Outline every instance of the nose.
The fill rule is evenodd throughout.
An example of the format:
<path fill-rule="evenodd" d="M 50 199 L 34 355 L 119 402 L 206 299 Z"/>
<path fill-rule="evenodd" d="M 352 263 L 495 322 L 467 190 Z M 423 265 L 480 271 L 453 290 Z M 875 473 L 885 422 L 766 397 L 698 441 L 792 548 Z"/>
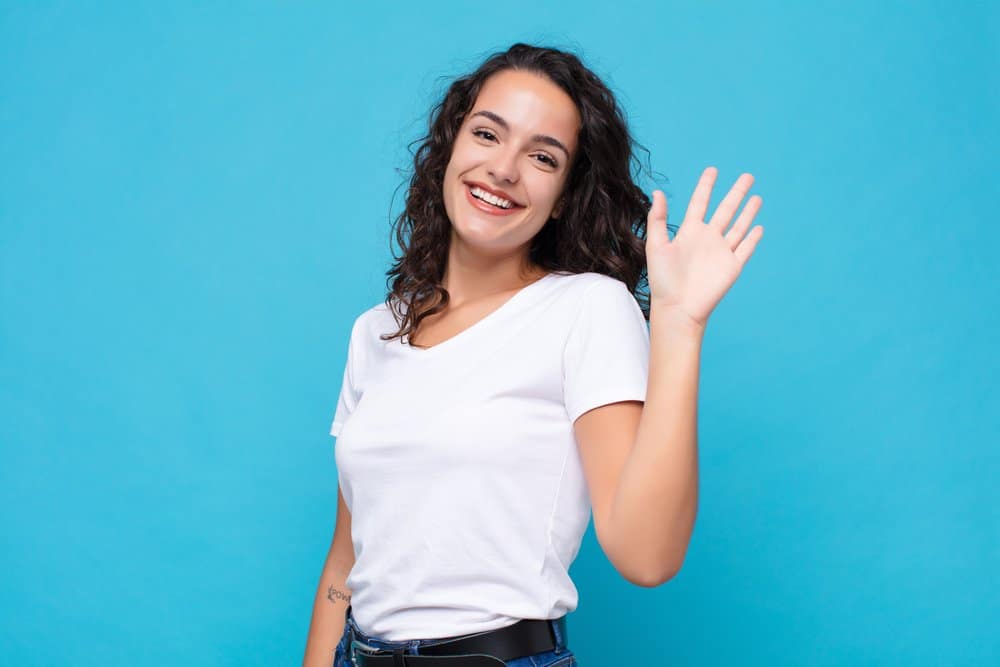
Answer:
<path fill-rule="evenodd" d="M 492 177 L 498 181 L 506 181 L 510 183 L 516 183 L 518 178 L 517 152 L 513 147 L 510 149 L 499 149 L 494 152 L 493 158 L 488 166 L 487 173 Z"/>

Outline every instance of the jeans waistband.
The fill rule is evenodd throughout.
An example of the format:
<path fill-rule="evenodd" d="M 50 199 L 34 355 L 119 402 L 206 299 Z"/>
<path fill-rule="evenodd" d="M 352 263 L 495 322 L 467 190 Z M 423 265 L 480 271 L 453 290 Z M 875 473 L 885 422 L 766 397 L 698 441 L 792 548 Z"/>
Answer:
<path fill-rule="evenodd" d="M 387 650 L 402 649 L 410 654 L 421 647 L 469 636 L 465 635 L 448 637 L 405 640 L 387 640 L 365 634 L 358 626 L 352 614 L 351 606 L 348 605 L 345 615 L 346 622 L 349 626 L 354 639 L 373 648 Z M 557 619 L 550 619 L 549 624 L 551 628 L 557 649 L 561 651 L 567 647 L 568 640 L 566 629 L 565 616 Z"/>

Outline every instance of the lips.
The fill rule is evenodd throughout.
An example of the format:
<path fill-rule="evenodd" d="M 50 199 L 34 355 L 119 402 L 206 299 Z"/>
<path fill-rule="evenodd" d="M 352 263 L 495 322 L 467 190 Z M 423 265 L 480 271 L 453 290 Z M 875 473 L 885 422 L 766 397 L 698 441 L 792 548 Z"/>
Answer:
<path fill-rule="evenodd" d="M 512 203 L 516 207 L 523 207 L 514 197 L 504 191 L 487 186 L 480 182 L 470 181 L 464 182 L 467 186 L 479 188 L 493 195 L 504 199 Z"/>
<path fill-rule="evenodd" d="M 503 217 L 514 214 L 525 207 L 516 204 L 509 209 L 505 209 L 495 206 L 477 198 L 472 195 L 471 190 L 472 186 L 467 184 L 464 189 L 465 190 L 466 198 L 472 206 L 478 210 L 493 216 Z M 477 183 L 475 187 L 481 187 Z"/>

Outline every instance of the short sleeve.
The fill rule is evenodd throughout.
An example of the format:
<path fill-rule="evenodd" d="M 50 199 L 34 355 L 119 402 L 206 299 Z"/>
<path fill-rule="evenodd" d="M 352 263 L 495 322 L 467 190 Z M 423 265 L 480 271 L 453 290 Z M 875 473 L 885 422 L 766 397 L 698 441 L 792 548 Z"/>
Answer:
<path fill-rule="evenodd" d="M 648 375 L 649 349 L 650 345 L 648 324 L 638 303 L 624 282 L 616 279 L 602 280 L 587 288 L 581 300 L 577 317 L 568 334 L 563 356 L 564 402 L 571 423 L 587 411 L 605 404 L 628 400 L 645 401 Z"/>
<path fill-rule="evenodd" d="M 348 346 L 348 351 L 341 386 L 334 417 L 330 430 L 330 436 L 338 437 L 345 422 L 356 406 L 361 397 L 359 368 L 360 364 L 360 348 L 362 343 L 359 339 L 361 316 L 354 321 Z"/>

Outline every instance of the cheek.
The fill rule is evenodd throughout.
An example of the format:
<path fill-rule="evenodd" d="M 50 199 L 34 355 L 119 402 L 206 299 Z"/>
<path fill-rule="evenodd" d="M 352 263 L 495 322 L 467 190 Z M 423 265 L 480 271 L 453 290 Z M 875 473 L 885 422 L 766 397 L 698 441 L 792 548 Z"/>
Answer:
<path fill-rule="evenodd" d="M 470 159 L 474 156 L 477 147 L 469 142 L 463 137 L 459 136 L 454 142 L 451 153 L 450 162 L 461 164 L 468 163 Z"/>
<path fill-rule="evenodd" d="M 547 174 L 538 174 L 526 185 L 529 185 L 533 194 L 532 201 L 539 206 L 552 206 L 558 198 L 560 193 L 560 181 Z"/>
<path fill-rule="evenodd" d="M 467 150 L 463 150 L 459 145 L 455 149 L 452 153 L 445 170 L 445 182 L 451 184 L 459 179 L 465 173 L 469 171 L 473 162 L 470 158 Z"/>
<path fill-rule="evenodd" d="M 449 199 L 455 195 L 458 188 L 462 185 L 460 181 L 462 171 L 459 167 L 458 163 L 453 159 L 449 163 L 446 168 L 443 181 L 443 192 L 445 199 Z"/>

